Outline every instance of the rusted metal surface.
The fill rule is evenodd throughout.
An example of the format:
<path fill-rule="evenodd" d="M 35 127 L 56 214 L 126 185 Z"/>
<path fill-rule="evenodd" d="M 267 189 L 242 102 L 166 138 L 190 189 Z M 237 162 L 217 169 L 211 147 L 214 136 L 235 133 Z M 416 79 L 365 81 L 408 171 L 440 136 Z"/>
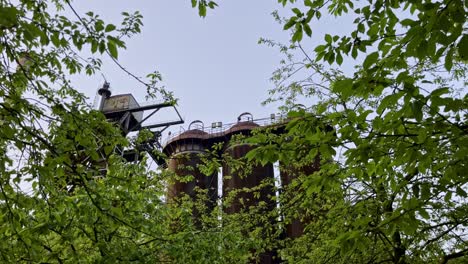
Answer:
<path fill-rule="evenodd" d="M 317 155 L 314 160 L 311 164 L 303 166 L 299 168 L 293 168 L 293 166 L 288 165 L 281 163 L 280 166 L 280 176 L 281 182 L 283 189 L 287 189 L 294 180 L 301 175 L 308 175 L 312 174 L 320 169 L 320 157 L 321 156 Z M 309 219 L 301 219 L 295 218 L 293 219 L 288 219 L 290 223 L 285 225 L 285 232 L 286 237 L 294 239 L 300 237 L 304 233 L 304 229 Z M 292 192 L 299 192 L 302 191 L 298 189 L 296 190 L 289 189 L 289 195 L 292 195 Z"/>
<path fill-rule="evenodd" d="M 274 199 L 271 198 L 275 196 L 272 186 L 274 178 L 273 166 L 271 163 L 264 166 L 255 166 L 247 169 L 245 166 L 241 169 L 234 169 L 228 164 L 223 164 L 223 196 L 227 197 L 232 190 L 241 190 L 245 188 L 250 189 L 260 185 L 265 180 L 270 180 L 269 186 L 264 187 L 259 190 L 260 196 L 256 199 L 252 191 L 240 191 L 236 196 L 230 205 L 225 211 L 228 213 L 235 213 L 240 211 L 241 209 L 256 205 L 259 201 L 263 201 L 274 206 Z M 239 145 L 228 148 L 225 152 L 231 158 L 237 160 L 242 159 L 253 147 L 245 144 L 243 145 Z"/>
<path fill-rule="evenodd" d="M 320 169 L 320 157 L 318 154 L 313 161 L 312 160 L 310 164 L 300 167 L 301 168 L 294 168 L 293 166 L 289 166 L 288 164 L 281 163 L 280 166 L 280 176 L 282 185 L 286 186 L 292 183 L 292 181 L 298 177 L 300 175 L 308 175 L 312 174 Z"/>
<path fill-rule="evenodd" d="M 230 164 L 229 160 L 242 160 L 248 152 L 254 148 L 255 146 L 230 141 L 224 152 L 225 155 L 229 156 L 223 166 L 223 194 L 224 200 L 226 197 L 233 198 L 228 206 L 223 209 L 227 214 L 240 212 L 248 209 L 253 206 L 257 206 L 261 202 L 266 203 L 266 207 L 261 209 L 267 214 L 276 207 L 276 201 L 274 187 L 274 173 L 273 164 L 266 164 L 265 166 L 257 165 L 250 167 L 244 165 L 238 168 L 233 168 L 234 161 Z M 234 135 L 249 135 L 252 129 L 259 127 L 259 125 L 251 121 L 241 121 L 226 131 L 226 137 L 229 141 Z M 251 263 L 273 264 L 281 262 L 275 249 L 260 254 L 258 261 L 252 261 Z M 271 222 L 273 226 L 276 224 L 276 219 L 271 218 Z M 234 197 L 229 194 L 235 190 Z M 259 189 L 257 187 L 261 185 Z"/>
<path fill-rule="evenodd" d="M 257 119 L 246 121 L 240 121 L 233 123 L 223 124 L 222 126 L 213 128 L 212 126 L 203 127 L 199 127 L 196 129 L 207 133 L 206 140 L 212 141 L 216 141 L 225 136 L 231 133 L 235 132 L 235 130 L 240 128 L 242 125 L 239 126 L 240 123 L 253 123 L 257 125 L 256 127 L 280 127 L 285 125 L 288 121 L 285 116 L 278 115 L 273 118 L 267 118 Z M 177 140 L 180 135 L 188 132 L 181 127 L 179 131 L 172 134 L 165 138 L 163 142 L 164 148 L 168 145 Z M 235 127 L 234 130 L 231 128 Z"/>
<path fill-rule="evenodd" d="M 188 153 L 195 152 L 199 152 L 204 153 L 211 148 L 212 142 L 208 142 L 206 139 L 208 138 L 208 133 L 204 131 L 196 129 L 188 130 L 167 142 L 162 151 L 171 159 L 173 156 L 183 152 Z"/>
<path fill-rule="evenodd" d="M 273 165 L 269 164 L 262 166 L 258 165 L 251 168 L 244 166 L 236 169 L 231 165 L 235 163 L 234 161 L 229 164 L 229 159 L 238 160 L 242 160 L 248 152 L 255 147 L 247 144 L 238 144 L 235 142 L 229 142 L 224 152 L 225 154 L 229 156 L 228 161 L 223 164 L 223 196 L 228 196 L 232 190 L 251 189 L 259 185 L 265 180 L 270 180 L 270 187 L 273 183 L 274 177 Z M 239 212 L 242 208 L 246 208 L 258 204 L 259 201 L 264 201 L 269 204 L 274 203 L 271 199 L 275 194 L 273 188 L 266 187 L 261 189 L 260 190 L 260 195 L 258 199 L 254 197 L 254 192 L 242 191 L 238 193 L 230 205 L 230 206 L 225 209 L 227 213 L 234 213 Z M 245 121 L 243 122 L 239 122 L 226 131 L 226 138 L 232 138 L 232 136 L 241 134 L 248 135 L 252 129 L 260 126 L 252 121 Z"/>
<path fill-rule="evenodd" d="M 208 190 L 208 198 L 207 202 L 209 208 L 214 208 L 216 202 L 218 185 L 217 176 L 217 172 L 207 176 L 199 171 L 198 165 L 201 163 L 200 156 L 204 154 L 202 153 L 191 152 L 193 153 L 180 153 L 169 160 L 168 169 L 174 172 L 181 177 L 191 176 L 193 180 L 186 182 L 175 182 L 168 186 L 167 197 L 169 201 L 173 200 L 182 194 L 186 194 L 194 198 L 196 194 L 195 189 L 197 187 L 204 190 Z"/>
<path fill-rule="evenodd" d="M 199 130 L 194 129 L 187 131 L 176 138 L 164 149 L 166 153 L 170 157 L 168 163 L 168 169 L 172 171 L 177 175 L 181 177 L 191 176 L 193 180 L 186 182 L 174 182 L 168 186 L 167 199 L 170 201 L 183 194 L 187 194 L 194 198 L 195 198 L 195 187 L 205 190 L 208 190 L 208 207 L 213 208 L 216 204 L 218 184 L 217 176 L 217 172 L 215 172 L 211 175 L 207 176 L 200 171 L 199 166 L 202 162 L 201 159 L 201 155 L 205 155 L 207 147 L 203 141 L 207 133 Z"/>
<path fill-rule="evenodd" d="M 230 135 L 235 133 L 239 134 L 243 134 L 245 135 L 249 134 L 251 130 L 260 126 L 260 125 L 257 124 L 251 121 L 242 121 L 244 122 L 239 122 L 233 126 L 225 132 L 226 135 Z"/>
<path fill-rule="evenodd" d="M 240 135 L 248 136 L 254 128 L 267 128 L 272 129 L 273 133 L 285 133 L 285 124 L 289 121 L 283 118 L 258 121 L 253 119 L 249 113 L 243 113 L 235 124 L 229 124 L 217 129 L 204 127 L 200 120 L 194 123 L 201 123 L 196 129 L 192 129 L 173 136 L 166 142 L 163 152 L 170 157 L 168 163 L 168 168 L 180 176 L 193 175 L 193 181 L 185 182 L 176 182 L 168 187 L 168 200 L 173 199 L 183 193 L 193 196 L 195 187 L 209 190 L 212 206 L 216 206 L 217 190 L 217 175 L 204 176 L 198 169 L 198 165 L 201 163 L 200 156 L 207 152 L 215 143 L 224 143 L 224 149 L 217 153 L 217 159 L 225 154 L 226 158 L 222 166 L 223 172 L 223 202 L 226 202 L 227 197 L 233 198 L 228 205 L 224 207 L 224 212 L 229 214 L 243 211 L 262 202 L 266 203 L 265 214 L 277 206 L 274 184 L 274 173 L 273 164 L 259 165 L 239 165 L 238 161 L 244 159 L 247 153 L 256 146 L 236 141 L 235 136 Z M 303 173 L 309 175 L 320 169 L 320 159 L 318 155 L 310 165 L 292 169 L 292 165 L 280 164 L 280 176 L 283 188 L 287 188 L 293 180 Z M 306 217 L 302 222 L 298 219 L 291 219 L 285 227 L 284 237 L 297 238 L 303 234 L 305 224 L 309 221 Z M 275 250 L 260 254 L 258 263 L 280 263 Z M 278 217 L 271 218 L 271 223 L 275 227 Z M 256 188 L 261 184 L 262 188 Z M 249 191 L 254 188 L 255 192 Z"/>

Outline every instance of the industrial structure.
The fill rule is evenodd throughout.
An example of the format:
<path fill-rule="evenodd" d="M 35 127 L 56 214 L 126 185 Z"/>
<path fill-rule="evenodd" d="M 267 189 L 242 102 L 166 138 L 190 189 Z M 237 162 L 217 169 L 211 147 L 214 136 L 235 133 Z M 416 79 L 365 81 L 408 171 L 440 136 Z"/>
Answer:
<path fill-rule="evenodd" d="M 233 124 L 222 125 L 222 123 L 214 123 L 209 127 L 204 127 L 202 122 L 198 120 L 193 122 L 189 125 L 188 130 L 173 136 L 167 141 L 162 150 L 165 155 L 169 157 L 168 162 L 168 168 L 180 176 L 192 175 L 194 181 L 186 182 L 176 182 L 168 186 L 168 198 L 170 199 L 178 196 L 182 194 L 194 194 L 194 190 L 195 186 L 209 190 L 211 202 L 215 205 L 217 197 L 218 179 L 218 172 L 215 172 L 211 175 L 207 176 L 199 170 L 200 158 L 203 154 L 207 154 L 215 144 L 222 143 L 224 147 L 215 154 L 219 157 L 227 156 L 235 160 L 243 158 L 253 147 L 247 144 L 234 144 L 234 140 L 230 140 L 237 135 L 249 135 L 254 128 L 259 128 L 261 125 L 272 124 L 268 119 L 253 120 L 251 113 L 243 113 L 238 118 L 238 122 Z M 227 196 L 231 191 L 243 188 L 252 188 L 259 185 L 262 181 L 270 179 L 272 183 L 274 179 L 273 168 L 273 164 L 268 164 L 264 166 L 256 166 L 252 168 L 248 175 L 241 175 L 240 171 L 230 167 L 229 163 L 223 163 L 222 170 L 223 181 L 222 188 L 223 196 Z M 253 197 L 252 193 L 247 193 L 241 192 L 224 211 L 230 213 L 239 212 L 243 207 L 247 208 L 257 202 Z M 274 196 L 274 190 L 261 190 L 260 199 L 267 202 L 267 196 Z M 242 200 L 244 204 L 239 204 Z"/>
<path fill-rule="evenodd" d="M 213 206 L 220 197 L 223 201 L 223 209 L 225 213 L 230 214 L 241 212 L 259 204 L 266 205 L 262 210 L 270 211 L 277 205 L 276 194 L 274 187 L 275 176 L 273 164 L 255 165 L 245 170 L 237 168 L 231 162 L 222 162 L 222 176 L 216 172 L 207 176 L 200 171 L 201 159 L 202 155 L 215 155 L 218 160 L 239 160 L 244 158 L 255 146 L 236 140 L 237 135 L 249 136 L 254 129 L 270 128 L 276 133 L 284 133 L 284 126 L 288 121 L 279 116 L 273 115 L 268 118 L 254 120 L 251 114 L 246 112 L 239 116 L 236 123 L 223 125 L 219 122 L 213 123 L 210 127 L 205 127 L 202 122 L 198 120 L 191 123 L 186 131 L 182 131 L 178 134 L 170 137 L 164 145 L 162 150 L 164 154 L 168 156 L 167 168 L 180 176 L 193 176 L 189 182 L 174 182 L 169 185 L 167 198 L 170 202 L 180 196 L 187 194 L 194 198 L 196 186 L 207 191 L 208 195 L 208 203 Z M 292 169 L 280 164 L 280 180 L 283 187 L 287 186 L 300 174 L 310 174 L 319 169 L 319 156 L 313 163 L 306 165 L 301 168 Z M 304 230 L 304 223 L 299 219 L 293 219 L 292 222 L 283 227 L 284 231 L 283 237 L 296 238 L 302 235 Z M 260 255 L 260 263 L 279 263 L 275 252 L 271 251 Z M 215 151 L 209 152 L 213 147 L 222 143 L 222 148 Z M 222 197 L 217 196 L 218 187 L 222 189 Z M 218 177 L 222 177 L 222 186 L 218 186 Z M 255 192 L 245 191 L 255 189 Z M 228 196 L 230 201 L 225 203 Z M 272 222 L 279 219 L 271 219 Z"/>
<path fill-rule="evenodd" d="M 278 205 L 273 164 L 254 164 L 250 167 L 237 167 L 227 160 L 239 161 L 245 158 L 248 152 L 256 147 L 238 140 L 238 136 L 249 136 L 254 129 L 271 128 L 274 133 L 284 133 L 284 128 L 288 120 L 274 114 L 267 118 L 254 120 L 251 114 L 247 112 L 243 113 L 237 118 L 237 122 L 224 125 L 220 122 L 216 122 L 207 127 L 199 119 L 190 123 L 187 130 L 173 135 L 162 145 L 161 140 L 161 134 L 170 126 L 184 123 L 176 107 L 170 102 L 155 103 L 143 105 L 139 104 L 131 94 L 112 95 L 109 83 L 105 82 L 98 92 L 101 97 L 100 109 L 108 120 L 118 125 L 124 135 L 146 129 L 153 133 L 153 138 L 136 146 L 132 149 L 115 149 L 129 162 L 134 162 L 141 159 L 140 153 L 144 151 L 149 154 L 158 165 L 168 169 L 178 176 L 183 178 L 189 177 L 189 180 L 176 180 L 168 184 L 166 199 L 169 203 L 177 202 L 179 197 L 187 195 L 193 199 L 197 197 L 197 190 L 203 190 L 205 194 L 206 207 L 209 211 L 215 209 L 221 200 L 224 213 L 233 214 L 250 210 L 260 204 L 265 213 L 272 210 Z M 310 174 L 319 169 L 319 156 L 315 161 L 300 168 L 291 169 L 288 165 L 280 164 L 280 181 L 284 189 L 300 174 Z M 153 124 L 145 124 L 148 120 L 162 108 L 173 108 L 178 118 L 177 120 Z M 290 238 L 296 238 L 302 235 L 304 230 L 304 223 L 299 219 L 293 219 L 290 223 L 283 226 L 283 237 Z M 222 160 L 221 169 L 212 171 L 208 176 L 202 171 L 203 157 L 207 158 Z M 279 263 L 277 253 L 273 250 L 260 254 L 259 258 L 260 263 Z M 168 158 L 164 159 L 156 152 L 162 152 Z M 274 227 L 279 218 L 271 218 Z M 200 212 L 194 211 L 193 216 L 196 220 Z M 222 186 L 218 186 L 218 177 L 223 177 L 220 182 Z M 222 198 L 217 194 L 222 190 Z"/>
<path fill-rule="evenodd" d="M 140 152 L 147 152 L 157 164 L 163 164 L 164 160 L 160 156 L 156 155 L 155 151 L 162 148 L 160 141 L 162 132 L 172 125 L 183 124 L 184 122 L 173 102 L 158 102 L 141 105 L 136 101 L 132 94 L 121 94 L 112 96 L 110 85 L 106 80 L 101 88 L 99 88 L 98 93 L 101 97 L 99 109 L 104 114 L 108 121 L 118 125 L 125 136 L 132 132 L 137 132 L 145 129 L 150 131 L 154 134 L 151 139 L 136 146 L 136 149 L 125 149 L 121 148 L 116 150 L 129 162 L 133 162 L 138 161 L 141 157 Z M 147 124 L 146 122 L 160 110 L 164 108 L 172 108 L 179 119 L 173 121 Z"/>

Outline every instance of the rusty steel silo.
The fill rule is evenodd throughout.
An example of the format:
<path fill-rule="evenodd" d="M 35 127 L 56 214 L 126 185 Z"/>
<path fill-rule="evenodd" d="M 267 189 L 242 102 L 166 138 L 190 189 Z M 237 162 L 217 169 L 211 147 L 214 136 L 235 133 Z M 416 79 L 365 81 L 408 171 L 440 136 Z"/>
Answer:
<path fill-rule="evenodd" d="M 264 166 L 258 165 L 254 166 L 248 170 L 244 170 L 245 166 L 241 166 L 244 168 L 234 168 L 233 162 L 229 162 L 229 159 L 235 160 L 242 160 L 249 151 L 253 149 L 252 145 L 235 142 L 231 139 L 237 135 L 249 135 L 252 129 L 259 127 L 259 125 L 253 122 L 251 114 L 247 113 L 243 113 L 238 118 L 238 122 L 225 132 L 225 136 L 229 140 L 223 153 L 228 156 L 228 161 L 223 164 L 223 197 L 227 197 L 232 190 L 240 190 L 246 188 L 253 188 L 261 184 L 265 180 L 269 179 L 273 182 L 274 179 L 273 164 L 268 164 Z M 255 198 L 253 192 L 242 191 L 238 193 L 232 202 L 225 210 L 226 213 L 236 213 L 240 211 L 244 208 L 258 204 L 259 201 L 264 201 L 269 204 L 274 204 L 271 198 L 275 196 L 273 188 L 262 188 L 260 192 L 260 198 Z"/>
<path fill-rule="evenodd" d="M 280 162 L 280 175 L 281 183 L 283 190 L 288 188 L 295 179 L 301 175 L 310 175 L 319 170 L 320 168 L 320 157 L 321 156 L 317 155 L 314 160 L 307 164 L 299 167 L 291 165 L 285 164 L 284 162 Z M 284 230 L 286 237 L 293 239 L 301 236 L 304 232 L 304 228 L 308 221 L 307 219 L 294 218 L 292 219 L 288 219 L 288 223 L 284 226 L 285 230 Z M 296 186 L 295 185 L 294 189 L 288 189 L 289 195 L 293 197 L 294 193 L 301 192 L 300 187 Z"/>
<path fill-rule="evenodd" d="M 293 181 L 302 175 L 308 176 L 320 170 L 321 164 L 321 157 L 320 152 L 312 159 L 304 160 L 308 153 L 303 153 L 303 156 L 297 158 L 298 160 L 289 161 L 289 164 L 284 162 L 280 162 L 280 174 L 281 184 L 283 189 L 288 189 Z M 289 223 L 285 225 L 285 236 L 293 239 L 301 236 L 304 232 L 305 226 L 313 220 L 303 212 L 299 212 L 300 217 L 298 217 L 287 219 Z M 314 123 L 323 134 L 332 137 L 328 144 L 334 144 L 334 138 L 336 138 L 336 131 L 332 126 L 322 121 L 318 118 L 316 118 Z M 299 185 L 289 189 L 290 196 L 285 199 L 291 199 L 297 193 L 304 192 Z M 319 144 L 314 146 L 308 146 L 308 151 L 312 148 L 318 148 Z M 320 200 L 316 199 L 316 203 L 319 204 Z M 284 133 L 287 131 L 281 131 Z"/>
<path fill-rule="evenodd" d="M 177 181 L 172 183 L 168 186 L 167 197 L 167 201 L 172 201 L 183 194 L 186 194 L 194 198 L 196 194 L 195 187 L 199 187 L 200 189 L 207 190 L 207 206 L 212 209 L 216 205 L 218 184 L 217 176 L 217 172 L 207 176 L 200 171 L 199 167 L 202 155 L 206 155 L 209 147 L 207 140 L 209 134 L 203 130 L 203 123 L 197 120 L 191 123 L 188 130 L 168 141 L 163 150 L 163 151 L 169 158 L 167 164 L 168 169 L 172 171 L 180 177 L 193 176 L 192 181 L 184 182 Z"/>
<path fill-rule="evenodd" d="M 243 113 L 238 118 L 238 122 L 225 132 L 225 136 L 227 143 L 224 153 L 226 161 L 223 165 L 223 203 L 228 196 L 231 202 L 224 208 L 224 212 L 230 214 L 237 213 L 256 206 L 261 202 L 265 203 L 267 207 L 257 207 L 257 213 L 267 214 L 276 207 L 276 198 L 274 188 L 274 173 L 273 164 L 267 164 L 263 166 L 258 164 L 252 166 L 240 165 L 235 162 L 243 159 L 247 153 L 255 147 L 249 144 L 236 142 L 235 135 L 250 135 L 252 130 L 260 126 L 253 121 L 251 113 Z M 275 250 L 271 250 L 259 254 L 259 259 L 252 262 L 253 263 L 271 264 L 278 263 L 279 259 Z M 275 217 L 271 217 L 270 221 L 273 226 L 277 224 Z M 259 185 L 262 184 L 261 188 L 254 191 L 248 191 L 259 186 Z M 231 192 L 236 191 L 236 193 Z"/>

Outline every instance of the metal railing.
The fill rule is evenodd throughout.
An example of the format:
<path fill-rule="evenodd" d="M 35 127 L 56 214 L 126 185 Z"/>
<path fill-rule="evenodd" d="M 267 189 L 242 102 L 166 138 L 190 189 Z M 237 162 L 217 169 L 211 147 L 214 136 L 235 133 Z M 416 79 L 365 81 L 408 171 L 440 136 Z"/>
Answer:
<path fill-rule="evenodd" d="M 199 130 L 208 133 L 208 138 L 217 137 L 224 133 L 235 125 L 239 123 L 239 122 L 250 121 L 260 126 L 260 127 L 264 127 L 282 123 L 286 120 L 286 116 L 280 115 L 273 115 L 273 113 L 270 117 L 266 118 L 247 120 L 243 120 L 236 122 L 225 124 L 220 123 L 222 122 L 214 122 L 209 126 L 197 126 L 193 129 Z M 172 139 L 189 130 L 184 128 L 183 126 L 179 126 L 179 131 L 170 133 L 163 139 L 162 144 L 164 146 Z"/>

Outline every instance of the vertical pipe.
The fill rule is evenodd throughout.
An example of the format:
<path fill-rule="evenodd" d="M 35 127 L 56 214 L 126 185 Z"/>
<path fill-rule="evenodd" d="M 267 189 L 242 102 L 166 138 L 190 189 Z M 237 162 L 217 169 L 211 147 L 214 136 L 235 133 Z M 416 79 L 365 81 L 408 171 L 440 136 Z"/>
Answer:
<path fill-rule="evenodd" d="M 105 101 L 111 96 L 111 92 L 109 88 L 110 88 L 110 83 L 106 81 L 105 81 L 102 87 L 98 90 L 98 94 L 101 95 L 101 98 L 99 110 L 102 111 L 103 111 Z"/>

